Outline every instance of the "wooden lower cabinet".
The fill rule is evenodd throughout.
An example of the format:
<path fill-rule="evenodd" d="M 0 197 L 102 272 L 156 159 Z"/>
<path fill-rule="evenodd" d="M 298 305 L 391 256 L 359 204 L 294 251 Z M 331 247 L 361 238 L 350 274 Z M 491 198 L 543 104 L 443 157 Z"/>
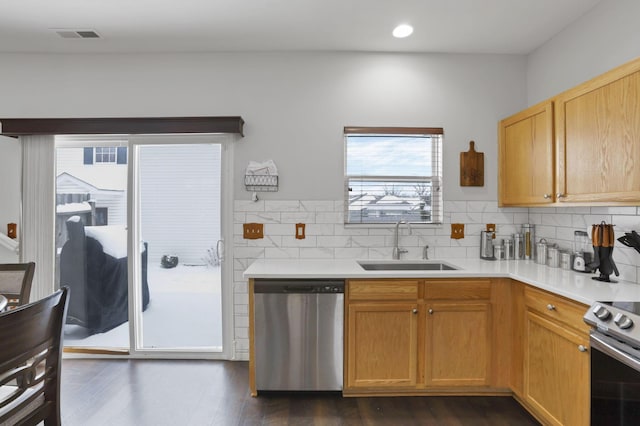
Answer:
<path fill-rule="evenodd" d="M 429 305 L 425 338 L 426 341 L 424 355 L 426 387 L 442 386 L 447 387 L 470 386 L 489 386 L 491 351 L 491 303 L 464 303 L 433 303 Z"/>
<path fill-rule="evenodd" d="M 383 388 L 415 387 L 416 383 L 417 363 L 416 351 L 417 345 L 417 313 L 417 303 L 363 303 L 350 305 L 348 309 L 348 332 L 349 338 L 347 346 L 347 388 Z"/>
<path fill-rule="evenodd" d="M 524 306 L 522 366 L 523 366 L 522 391 L 518 395 L 523 403 L 543 424 L 580 426 L 590 424 L 590 365 L 588 327 L 582 321 L 582 316 L 588 307 L 527 286 L 524 290 Z"/>
<path fill-rule="evenodd" d="M 394 292 L 392 283 L 388 280 L 362 282 L 355 280 L 349 282 L 347 291 L 345 373 L 345 394 L 382 393 L 393 394 L 431 392 L 455 393 L 456 389 L 477 392 L 490 391 L 492 372 L 492 309 L 490 280 L 425 280 L 413 281 L 397 280 L 398 290 Z M 390 294 L 384 294 L 386 288 Z M 411 291 L 414 285 L 416 292 Z"/>

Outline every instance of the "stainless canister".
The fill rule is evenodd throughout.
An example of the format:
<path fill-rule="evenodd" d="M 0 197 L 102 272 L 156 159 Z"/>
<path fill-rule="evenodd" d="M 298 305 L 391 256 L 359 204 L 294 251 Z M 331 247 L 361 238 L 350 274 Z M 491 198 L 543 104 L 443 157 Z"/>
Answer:
<path fill-rule="evenodd" d="M 571 255 L 572 254 L 568 251 L 561 251 L 560 254 L 560 267 L 563 269 L 570 270 L 572 266 Z"/>
<path fill-rule="evenodd" d="M 518 233 L 514 234 L 513 233 L 514 249 L 514 258 L 517 259 L 524 259 L 524 244 L 523 235 Z"/>
<path fill-rule="evenodd" d="M 493 239 L 496 232 L 488 231 L 481 231 L 480 252 L 480 259 L 494 260 L 494 250 Z"/>
<path fill-rule="evenodd" d="M 560 249 L 554 246 L 549 246 L 547 249 L 547 266 L 556 268 L 561 266 L 560 265 Z"/>
<path fill-rule="evenodd" d="M 494 255 L 496 260 L 505 260 L 505 253 L 504 246 L 502 245 L 497 245 L 493 247 L 494 253 Z"/>
<path fill-rule="evenodd" d="M 531 224 L 523 224 L 522 227 L 524 250 L 524 259 L 528 260 L 535 259 L 536 246 L 535 239 L 535 225 Z"/>
<path fill-rule="evenodd" d="M 507 260 L 511 260 L 515 259 L 515 253 L 514 248 L 515 250 L 514 244 L 514 240 L 510 239 L 505 239 L 504 241 L 504 245 L 505 259 Z"/>
<path fill-rule="evenodd" d="M 535 262 L 538 264 L 546 265 L 547 257 L 547 243 L 545 239 L 543 237 L 536 245 L 535 258 Z"/>

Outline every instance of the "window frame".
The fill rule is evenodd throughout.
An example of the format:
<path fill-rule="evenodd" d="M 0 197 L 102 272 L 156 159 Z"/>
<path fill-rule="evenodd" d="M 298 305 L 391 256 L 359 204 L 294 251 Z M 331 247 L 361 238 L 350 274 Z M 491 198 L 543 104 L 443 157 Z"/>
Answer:
<path fill-rule="evenodd" d="M 113 165 L 117 164 L 117 154 L 118 154 L 116 146 L 97 146 L 93 148 L 94 154 L 94 165 L 103 164 Z M 111 156 L 113 156 L 113 160 L 111 160 Z"/>
<path fill-rule="evenodd" d="M 350 222 L 350 183 L 354 178 L 363 181 L 378 181 L 419 184 L 424 183 L 431 185 L 431 217 L 429 221 L 411 221 L 410 223 L 421 226 L 440 226 L 443 222 L 443 152 L 444 132 L 443 128 L 431 127 L 344 127 L 344 142 L 344 225 L 360 227 L 364 226 L 371 227 L 392 225 L 397 221 L 355 222 Z M 397 176 L 353 175 L 348 175 L 348 141 L 350 136 L 382 136 L 391 137 L 395 136 L 436 137 L 436 142 L 431 144 L 432 154 L 432 175 Z"/>

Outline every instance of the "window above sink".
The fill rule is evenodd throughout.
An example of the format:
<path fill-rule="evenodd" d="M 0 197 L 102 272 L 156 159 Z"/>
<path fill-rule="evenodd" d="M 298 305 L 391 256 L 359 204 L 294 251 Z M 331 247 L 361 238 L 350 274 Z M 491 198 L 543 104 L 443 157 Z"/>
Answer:
<path fill-rule="evenodd" d="M 388 224 L 400 221 L 425 224 L 442 224 L 442 150 L 443 128 L 418 128 L 344 127 L 345 145 L 345 224 Z"/>

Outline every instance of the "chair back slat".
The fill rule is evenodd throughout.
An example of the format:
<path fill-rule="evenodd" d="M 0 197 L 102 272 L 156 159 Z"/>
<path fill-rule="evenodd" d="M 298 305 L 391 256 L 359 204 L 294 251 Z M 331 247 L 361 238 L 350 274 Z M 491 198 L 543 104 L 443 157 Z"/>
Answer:
<path fill-rule="evenodd" d="M 25 263 L 0 264 L 0 294 L 4 295 L 8 300 L 8 309 L 12 309 L 18 306 L 23 305 L 28 303 L 30 298 L 31 288 L 35 270 L 35 262 Z"/>
<path fill-rule="evenodd" d="M 0 341 L 2 345 L 0 353 L 0 424 L 17 422 L 19 424 L 36 424 L 45 419 L 47 424 L 60 425 L 60 377 L 63 325 L 65 321 L 68 304 L 68 288 L 65 287 L 48 297 L 0 314 Z"/>

